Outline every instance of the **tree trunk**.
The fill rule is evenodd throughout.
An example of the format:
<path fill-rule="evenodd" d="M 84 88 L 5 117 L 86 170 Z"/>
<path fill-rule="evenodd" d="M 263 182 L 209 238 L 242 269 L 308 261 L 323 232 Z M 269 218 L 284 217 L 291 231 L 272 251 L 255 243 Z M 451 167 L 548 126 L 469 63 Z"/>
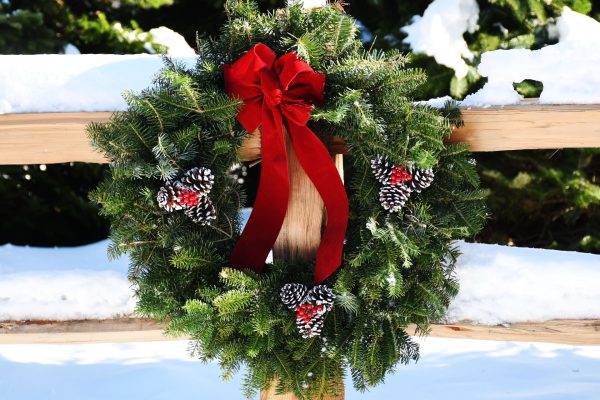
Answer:
<path fill-rule="evenodd" d="M 319 194 L 316 189 L 303 170 L 294 152 L 289 139 L 286 134 L 288 161 L 288 167 L 290 179 L 290 195 L 287 212 L 283 225 L 273 249 L 274 258 L 285 260 L 309 260 L 315 256 L 321 239 L 321 235 L 324 218 L 324 206 Z M 261 391 L 260 400 L 297 400 L 297 397 L 290 393 L 279 395 L 275 395 L 276 381 L 273 381 L 268 391 Z M 343 159 L 341 154 L 336 154 L 335 163 L 343 180 Z M 342 394 L 335 397 L 325 397 L 325 400 L 344 400 L 343 389 Z"/>

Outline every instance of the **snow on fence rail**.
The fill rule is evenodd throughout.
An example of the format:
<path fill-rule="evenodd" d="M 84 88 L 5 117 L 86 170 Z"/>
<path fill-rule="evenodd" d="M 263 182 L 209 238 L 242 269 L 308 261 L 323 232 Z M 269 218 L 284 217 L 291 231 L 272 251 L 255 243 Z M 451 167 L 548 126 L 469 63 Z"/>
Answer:
<path fill-rule="evenodd" d="M 600 344 L 600 285 L 600 255 L 563 251 L 520 248 L 496 245 L 456 242 L 462 254 L 456 265 L 456 275 L 461 283 L 461 291 L 452 301 L 444 320 L 432 326 L 432 335 L 437 337 L 537 341 L 571 344 Z M 47 248 L 7 245 L 0 246 L 0 322 L 0 344 L 154 341 L 169 339 L 162 334 L 164 325 L 135 315 L 135 290 L 127 280 L 128 260 L 126 256 L 108 262 L 106 251 L 109 242 L 105 241 L 78 247 Z M 248 219 L 249 210 L 244 208 L 241 219 Z"/>

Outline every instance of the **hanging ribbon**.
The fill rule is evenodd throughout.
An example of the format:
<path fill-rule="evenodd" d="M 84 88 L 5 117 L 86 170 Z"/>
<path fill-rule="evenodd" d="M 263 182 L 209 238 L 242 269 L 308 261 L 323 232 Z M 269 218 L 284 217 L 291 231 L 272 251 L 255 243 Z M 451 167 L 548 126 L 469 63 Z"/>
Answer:
<path fill-rule="evenodd" d="M 328 151 L 322 142 L 307 126 L 314 105 L 323 105 L 325 75 L 315 73 L 310 66 L 292 53 L 288 53 L 277 59 L 273 50 L 263 44 L 257 44 L 237 61 L 224 67 L 225 89 L 229 95 L 240 98 L 245 102 L 236 118 L 248 132 L 255 132 L 260 125 L 262 164 L 260 182 L 253 210 L 245 228 L 231 255 L 230 261 L 235 267 L 251 269 L 258 272 L 262 271 L 265 261 L 277 238 L 286 214 L 290 189 L 285 138 L 283 128 L 286 128 L 296 155 L 302 167 L 322 198 L 327 212 L 327 221 L 317 253 L 314 280 L 317 284 L 325 280 L 341 265 L 343 245 L 348 218 L 348 201 L 342 181 Z"/>

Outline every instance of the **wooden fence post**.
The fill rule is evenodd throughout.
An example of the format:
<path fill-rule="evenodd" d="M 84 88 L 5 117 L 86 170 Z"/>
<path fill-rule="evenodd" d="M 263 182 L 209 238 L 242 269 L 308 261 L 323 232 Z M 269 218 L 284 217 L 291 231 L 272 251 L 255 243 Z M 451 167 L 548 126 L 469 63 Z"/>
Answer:
<path fill-rule="evenodd" d="M 288 168 L 290 179 L 290 194 L 287 213 L 283 225 L 273 249 L 274 258 L 288 261 L 295 260 L 308 260 L 315 256 L 321 239 L 321 235 L 324 218 L 324 207 L 322 199 L 314 186 L 303 170 L 297 158 L 286 133 L 286 140 L 288 159 Z M 297 397 L 290 393 L 279 395 L 275 394 L 277 381 L 273 381 L 269 389 L 260 392 L 260 400 L 297 400 Z M 343 158 L 342 154 L 335 154 L 335 163 L 343 179 Z M 344 400 L 343 387 L 341 394 L 335 397 L 325 397 L 324 400 Z"/>

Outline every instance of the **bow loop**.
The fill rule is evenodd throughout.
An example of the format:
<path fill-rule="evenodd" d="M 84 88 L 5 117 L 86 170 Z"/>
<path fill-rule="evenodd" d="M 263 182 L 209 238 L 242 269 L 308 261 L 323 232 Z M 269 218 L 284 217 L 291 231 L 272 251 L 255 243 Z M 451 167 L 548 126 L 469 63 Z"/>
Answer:
<path fill-rule="evenodd" d="M 325 146 L 306 125 L 314 105 L 321 106 L 324 98 L 325 75 L 316 73 L 293 53 L 286 54 L 277 59 L 275 53 L 263 44 L 258 44 L 234 63 L 224 67 L 225 89 L 229 95 L 241 98 L 244 102 L 237 118 L 247 131 L 253 132 L 260 126 L 262 131 L 261 140 L 262 166 L 260 182 L 253 212 L 231 256 L 233 266 L 261 271 L 267 256 L 277 238 L 285 217 L 289 195 L 289 181 L 285 140 L 283 132 L 285 126 L 288 130 L 292 145 L 304 170 L 315 186 L 323 199 L 328 216 L 327 223 L 317 255 L 315 271 L 315 282 L 320 283 L 339 268 L 348 216 L 348 200 L 342 182 Z"/>

